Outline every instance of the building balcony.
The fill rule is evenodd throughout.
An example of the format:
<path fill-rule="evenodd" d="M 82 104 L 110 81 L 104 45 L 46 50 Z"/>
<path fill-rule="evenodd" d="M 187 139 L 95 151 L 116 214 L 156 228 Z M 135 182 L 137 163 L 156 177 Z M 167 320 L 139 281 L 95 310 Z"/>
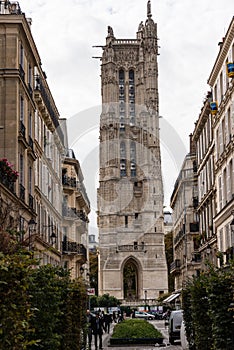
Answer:
<path fill-rule="evenodd" d="M 6 176 L 4 176 L 1 174 L 1 170 L 0 173 L 0 181 L 7 189 L 13 193 L 15 193 L 15 182 L 11 180 Z"/>
<path fill-rule="evenodd" d="M 77 186 L 77 181 L 75 177 L 69 177 L 65 175 L 63 175 L 62 178 L 62 182 L 63 186 L 74 188 L 78 187 Z"/>
<path fill-rule="evenodd" d="M 77 212 L 76 208 L 69 207 L 65 205 L 63 205 L 62 208 L 62 215 L 68 218 L 73 218 L 73 219 L 78 217 L 78 210 Z"/>
<path fill-rule="evenodd" d="M 36 82 L 36 87 L 34 91 L 34 96 L 37 103 L 39 107 L 44 119 L 46 120 L 48 125 L 53 129 L 57 129 L 56 130 L 63 144 L 64 139 L 64 136 L 60 126 L 56 110 L 51 102 L 52 100 L 51 96 L 48 91 L 49 91 L 44 84 L 42 79 L 38 76 L 37 75 Z"/>
<path fill-rule="evenodd" d="M 171 263 L 170 268 L 170 273 L 180 273 L 181 261 L 180 259 L 176 259 Z"/>
<path fill-rule="evenodd" d="M 80 255 L 82 259 L 82 261 L 86 262 L 87 260 L 87 250 L 84 246 L 83 244 L 80 244 L 76 242 L 66 240 L 62 242 L 62 253 L 65 254 L 73 254 Z"/>

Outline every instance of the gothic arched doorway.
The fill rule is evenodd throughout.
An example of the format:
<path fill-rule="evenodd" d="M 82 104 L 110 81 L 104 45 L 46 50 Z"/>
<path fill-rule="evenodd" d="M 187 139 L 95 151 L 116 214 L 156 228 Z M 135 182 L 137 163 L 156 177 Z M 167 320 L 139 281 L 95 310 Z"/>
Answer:
<path fill-rule="evenodd" d="M 127 300 L 137 300 L 138 298 L 138 270 L 136 262 L 132 259 L 130 259 L 125 263 L 123 271 L 123 277 L 124 295 L 124 299 Z"/>

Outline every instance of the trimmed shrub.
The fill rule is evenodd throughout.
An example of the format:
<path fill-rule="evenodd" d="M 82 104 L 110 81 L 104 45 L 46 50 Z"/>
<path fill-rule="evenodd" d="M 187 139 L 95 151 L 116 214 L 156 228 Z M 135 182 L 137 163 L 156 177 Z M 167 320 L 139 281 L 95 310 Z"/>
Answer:
<path fill-rule="evenodd" d="M 110 341 L 111 344 L 149 344 L 162 343 L 163 339 L 162 333 L 158 330 L 151 324 L 144 320 L 134 319 L 128 319 L 116 325 L 113 331 L 113 334 Z"/>

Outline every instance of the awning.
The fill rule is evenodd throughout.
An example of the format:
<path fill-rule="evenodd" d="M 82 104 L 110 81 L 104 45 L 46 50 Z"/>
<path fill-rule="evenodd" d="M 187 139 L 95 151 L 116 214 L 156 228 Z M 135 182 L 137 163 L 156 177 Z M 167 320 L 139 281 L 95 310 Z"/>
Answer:
<path fill-rule="evenodd" d="M 175 293 L 177 294 L 173 294 L 168 297 L 162 301 L 168 303 L 172 301 L 177 298 L 180 294 L 181 293 Z"/>

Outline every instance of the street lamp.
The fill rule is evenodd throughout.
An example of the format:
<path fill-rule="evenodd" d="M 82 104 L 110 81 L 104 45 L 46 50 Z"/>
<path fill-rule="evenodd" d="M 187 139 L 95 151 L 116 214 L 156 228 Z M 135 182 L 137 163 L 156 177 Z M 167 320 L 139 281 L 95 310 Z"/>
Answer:
<path fill-rule="evenodd" d="M 84 271 L 84 269 L 82 265 L 79 270 L 80 270 L 81 277 L 83 275 Z"/>
<path fill-rule="evenodd" d="M 36 228 L 37 223 L 35 222 L 34 218 L 31 218 L 28 223 L 29 233 L 29 252 L 31 249 L 31 236 L 32 232 L 34 232 Z"/>
<path fill-rule="evenodd" d="M 147 296 L 147 290 L 144 291 L 145 297 L 145 310 L 146 310 Z"/>
<path fill-rule="evenodd" d="M 51 228 L 52 232 L 50 236 L 49 234 L 49 238 L 52 245 L 54 245 L 55 244 L 57 240 L 57 236 L 55 230 L 56 232 L 56 226 L 52 224 L 50 225 L 43 225 L 43 227 L 47 228 Z M 49 232 L 50 234 L 50 229 Z"/>

